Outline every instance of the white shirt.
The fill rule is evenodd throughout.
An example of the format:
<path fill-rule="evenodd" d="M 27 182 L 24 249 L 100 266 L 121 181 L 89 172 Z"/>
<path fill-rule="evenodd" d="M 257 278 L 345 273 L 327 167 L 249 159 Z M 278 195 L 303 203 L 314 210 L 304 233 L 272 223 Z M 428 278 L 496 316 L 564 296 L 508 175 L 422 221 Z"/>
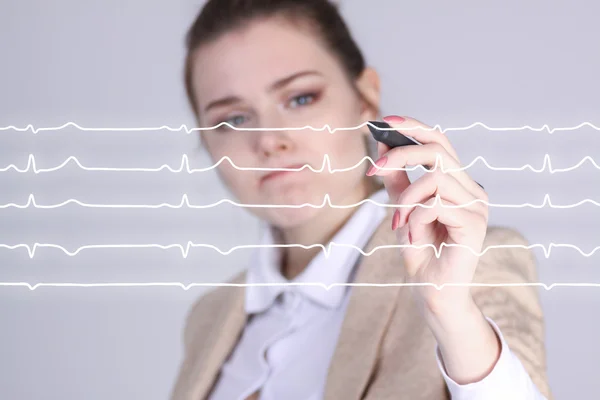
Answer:
<path fill-rule="evenodd" d="M 338 286 L 326 290 L 319 286 L 282 286 L 277 284 L 290 282 L 279 273 L 281 248 L 258 247 L 248 269 L 247 282 L 276 284 L 272 286 L 250 286 L 246 288 L 245 308 L 250 317 L 238 344 L 223 367 L 209 400 L 243 400 L 259 389 L 261 400 L 321 400 L 325 385 L 327 373 L 337 341 L 349 298 L 350 287 Z M 501 341 L 501 355 L 492 372 L 481 381 L 465 385 L 456 384 L 446 373 L 437 346 L 435 352 L 439 369 L 449 389 L 453 400 L 517 399 L 546 400 L 538 391 L 518 358 L 512 353 L 495 323 L 488 319 Z M 292 282 L 332 284 L 352 281 L 360 252 L 351 246 L 339 246 L 333 245 L 328 259 L 322 250 Z M 386 215 L 385 208 L 365 201 L 331 241 L 340 244 L 350 244 L 362 249 Z M 277 244 L 273 230 L 264 225 L 262 245 Z M 372 201 L 383 204 L 388 201 L 387 192 L 383 189 L 371 196 Z"/>

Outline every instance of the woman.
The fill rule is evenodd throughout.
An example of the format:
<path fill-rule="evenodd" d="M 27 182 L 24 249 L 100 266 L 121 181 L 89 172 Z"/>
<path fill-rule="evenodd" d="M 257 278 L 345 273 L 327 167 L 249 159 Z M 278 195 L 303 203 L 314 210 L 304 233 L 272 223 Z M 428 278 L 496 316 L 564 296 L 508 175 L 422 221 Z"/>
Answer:
<path fill-rule="evenodd" d="M 228 155 L 237 166 L 259 168 L 241 171 L 224 161 L 217 172 L 240 203 L 249 204 L 290 205 L 321 204 L 326 193 L 335 207 L 261 207 L 248 209 L 264 222 L 263 244 L 346 244 L 361 248 L 366 256 L 349 246 L 332 246 L 327 257 L 319 246 L 258 247 L 248 269 L 234 278 L 233 283 L 276 283 L 270 286 L 223 287 L 212 291 L 197 302 L 189 314 L 184 333 L 185 356 L 174 390 L 173 399 L 485 399 L 542 399 L 552 397 L 546 379 L 543 319 L 535 287 L 473 287 L 456 285 L 439 290 L 430 286 L 336 286 L 329 290 L 301 283 L 505 283 L 536 281 L 535 260 L 527 249 L 515 247 L 481 250 L 494 245 L 528 245 L 522 236 L 512 229 L 487 226 L 487 202 L 486 194 L 460 166 L 455 150 L 441 132 L 406 128 L 428 127 L 413 118 L 392 116 L 383 119 L 424 144 L 391 149 L 379 143 L 376 152 L 369 153 L 368 129 L 330 134 L 309 129 L 244 131 L 225 127 L 201 132 L 201 141 L 215 162 Z M 209 0 L 189 31 L 185 79 L 188 96 L 200 126 L 215 126 L 224 121 L 238 128 L 331 127 L 353 127 L 378 117 L 380 94 L 378 74 L 367 66 L 335 7 L 326 0 Z M 455 172 L 430 172 L 411 183 L 403 170 L 380 169 L 434 164 L 439 153 L 445 166 Z M 333 168 L 345 171 L 316 173 L 308 169 L 276 174 L 263 168 L 321 167 L 326 153 Z M 390 248 L 385 246 L 434 244 L 438 248 L 442 242 L 464 246 L 444 247 L 438 259 L 431 247 Z M 437 193 L 446 207 L 381 207 L 384 203 L 433 205 Z M 367 171 L 353 167 L 368 154 L 379 161 Z M 296 286 L 276 285 L 292 281 Z"/>

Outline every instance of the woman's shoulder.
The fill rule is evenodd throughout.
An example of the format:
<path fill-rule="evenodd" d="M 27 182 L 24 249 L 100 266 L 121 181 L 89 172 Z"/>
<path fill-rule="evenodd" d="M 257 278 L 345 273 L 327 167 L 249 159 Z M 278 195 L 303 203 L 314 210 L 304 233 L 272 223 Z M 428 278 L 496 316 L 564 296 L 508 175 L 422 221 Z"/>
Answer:
<path fill-rule="evenodd" d="M 512 271 L 516 276 L 519 275 L 523 280 L 530 281 L 535 280 L 537 276 L 536 267 L 537 262 L 530 242 L 521 231 L 515 228 L 502 225 L 489 225 L 484 239 L 479 263 L 476 273 L 476 277 L 485 280 L 493 276 L 498 278 L 502 271 L 507 272 Z"/>
<path fill-rule="evenodd" d="M 224 286 L 220 286 L 212 287 L 197 299 L 188 310 L 185 321 L 184 340 L 186 343 L 200 331 L 203 331 L 211 327 L 216 316 L 221 315 L 229 311 L 237 299 L 243 298 L 244 286 L 240 285 L 246 282 L 246 271 L 242 271 L 226 281 Z"/>
<path fill-rule="evenodd" d="M 244 289 L 244 287 L 240 285 L 245 283 L 246 277 L 246 271 L 242 271 L 226 281 L 224 285 L 212 287 L 206 292 L 201 295 L 192 305 L 188 313 L 188 319 L 194 315 L 204 314 L 208 313 L 213 314 L 229 304 L 234 296 Z"/>
<path fill-rule="evenodd" d="M 519 230 L 513 227 L 502 225 L 494 224 L 496 225 L 488 225 L 485 238 L 485 242 L 496 242 L 501 243 L 510 242 L 514 242 L 519 244 L 528 243 L 528 242 L 523 233 Z"/>
<path fill-rule="evenodd" d="M 532 256 L 531 245 L 529 241 L 521 231 L 513 227 L 501 225 L 489 225 L 483 242 L 482 257 L 493 257 L 494 253 L 504 256 L 508 254 L 515 256 Z"/>

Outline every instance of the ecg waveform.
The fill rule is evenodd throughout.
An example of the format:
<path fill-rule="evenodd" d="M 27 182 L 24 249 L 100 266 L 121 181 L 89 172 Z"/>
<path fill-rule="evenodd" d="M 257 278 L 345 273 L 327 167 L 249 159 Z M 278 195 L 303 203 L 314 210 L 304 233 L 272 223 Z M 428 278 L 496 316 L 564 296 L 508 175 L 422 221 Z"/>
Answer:
<path fill-rule="evenodd" d="M 0 204 L 0 209 L 9 208 L 14 208 L 25 209 L 32 206 L 39 209 L 53 209 L 62 207 L 73 204 L 86 208 L 112 208 L 155 209 L 164 208 L 179 209 L 185 207 L 192 209 L 206 209 L 216 207 L 222 204 L 229 204 L 243 208 L 302 208 L 306 207 L 315 208 L 324 208 L 326 205 L 332 208 L 344 209 L 358 207 L 368 202 L 381 207 L 392 208 L 410 208 L 414 207 L 429 208 L 435 208 L 438 204 L 442 207 L 447 208 L 465 208 L 477 203 L 484 203 L 490 207 L 503 208 L 531 208 L 540 209 L 547 206 L 551 208 L 560 209 L 568 209 L 577 207 L 588 203 L 600 207 L 600 203 L 592 199 L 585 199 L 573 204 L 563 205 L 559 205 L 553 204 L 549 194 L 545 194 L 543 202 L 537 205 L 530 203 L 515 204 L 491 203 L 482 199 L 476 199 L 466 203 L 456 205 L 452 204 L 444 204 L 439 194 L 436 194 L 434 202 L 430 205 L 418 203 L 406 204 L 380 203 L 370 199 L 364 199 L 353 204 L 345 205 L 336 205 L 332 203 L 329 194 L 325 194 L 323 202 L 319 205 L 309 203 L 305 203 L 297 205 L 285 204 L 249 204 L 241 203 L 228 199 L 223 199 L 213 203 L 204 205 L 197 205 L 191 204 L 187 194 L 183 194 L 179 204 L 162 203 L 153 205 L 127 204 L 99 204 L 87 203 L 74 199 L 69 199 L 57 204 L 45 205 L 41 205 L 36 202 L 34 194 L 30 194 L 26 203 L 22 204 L 12 203 Z"/>
<path fill-rule="evenodd" d="M 19 173 L 25 173 L 32 171 L 36 174 L 54 172 L 66 167 L 69 163 L 73 163 L 81 169 L 87 171 L 116 172 L 159 172 L 165 170 L 175 173 L 186 172 L 190 174 L 200 172 L 206 172 L 216 168 L 222 163 L 227 161 L 236 169 L 243 171 L 255 170 L 260 171 L 300 171 L 304 169 L 308 169 L 316 173 L 321 173 L 327 171 L 331 173 L 346 172 L 358 168 L 366 161 L 375 166 L 375 161 L 371 157 L 366 156 L 354 165 L 349 168 L 332 169 L 329 155 L 325 154 L 321 168 L 316 169 L 307 164 L 299 168 L 272 168 L 242 167 L 238 166 L 227 156 L 222 157 L 219 161 L 209 167 L 191 169 L 187 154 L 183 154 L 179 168 L 174 168 L 166 164 L 156 168 L 127 168 L 105 167 L 85 167 L 75 156 L 71 156 L 57 166 L 49 168 L 37 168 L 34 154 L 29 154 L 26 167 L 21 169 L 14 164 L 0 168 L 0 172 L 6 172 L 12 169 Z M 547 170 L 551 174 L 575 170 L 587 162 L 600 171 L 600 167 L 591 156 L 587 156 L 575 165 L 567 168 L 553 168 L 550 154 L 545 154 L 541 168 L 536 169 L 530 163 L 519 167 L 495 167 L 491 165 L 480 155 L 465 167 L 444 169 L 442 158 L 436 155 L 436 162 L 433 168 L 427 170 L 422 166 L 390 168 L 379 167 L 383 170 L 397 170 L 412 171 L 419 168 L 427 172 L 436 171 L 438 167 L 445 173 L 466 170 L 478 162 L 482 162 L 487 168 L 496 171 L 523 171 L 528 169 L 536 173 L 541 173 Z"/>
<path fill-rule="evenodd" d="M 371 256 L 376 250 L 391 248 L 422 248 L 429 247 L 433 248 L 436 258 L 440 257 L 444 247 L 460 247 L 468 249 L 470 252 L 479 257 L 483 256 L 489 249 L 508 248 L 521 248 L 526 249 L 539 248 L 543 249 L 545 258 L 549 258 L 553 248 L 567 248 L 576 249 L 579 253 L 585 257 L 591 257 L 600 247 L 596 246 L 591 252 L 586 253 L 576 245 L 565 243 L 551 243 L 547 246 L 540 244 L 518 245 L 520 244 L 506 245 L 493 245 L 485 247 L 482 252 L 476 252 L 469 246 L 461 244 L 449 243 L 442 242 L 438 248 L 431 243 L 419 245 L 410 244 L 406 245 L 394 244 L 396 245 L 383 245 L 374 247 L 371 251 L 367 252 L 356 246 L 351 244 L 331 242 L 326 246 L 321 244 L 304 245 L 300 244 L 242 245 L 232 247 L 227 251 L 223 251 L 218 247 L 213 245 L 202 243 L 194 243 L 189 240 L 185 246 L 177 243 L 168 245 L 152 244 L 121 244 L 89 245 L 81 246 L 72 252 L 57 244 L 35 243 L 31 246 L 23 243 L 14 245 L 0 244 L 0 248 L 5 248 L 10 250 L 14 250 L 20 248 L 26 248 L 30 258 L 34 257 L 37 248 L 53 248 L 58 249 L 68 256 L 75 256 L 84 250 L 93 249 L 152 248 L 156 248 L 164 250 L 168 250 L 172 248 L 178 248 L 181 252 L 183 258 L 187 258 L 191 248 L 195 248 L 199 247 L 212 249 L 226 256 L 237 250 L 253 248 L 284 248 L 299 247 L 305 249 L 311 249 L 317 247 L 321 248 L 326 258 L 329 258 L 332 246 L 349 247 L 359 251 L 364 256 Z"/>
<path fill-rule="evenodd" d="M 31 259 L 38 248 L 53 248 L 61 250 L 67 255 L 74 256 L 84 250 L 114 248 L 158 248 L 164 250 L 178 248 L 186 259 L 191 249 L 197 247 L 210 248 L 224 255 L 228 255 L 237 250 L 245 248 L 270 247 L 300 247 L 306 249 L 320 247 L 327 259 L 333 246 L 351 247 L 357 250 L 364 256 L 369 256 L 379 249 L 388 248 L 433 248 L 436 258 L 440 257 L 444 247 L 461 247 L 469 249 L 474 255 L 483 256 L 489 249 L 515 247 L 527 249 L 542 248 L 546 259 L 550 257 L 553 248 L 569 248 L 577 250 L 582 256 L 591 257 L 600 247 L 595 247 L 591 252 L 586 253 L 576 245 L 551 243 L 547 246 L 542 244 L 520 245 L 499 245 L 489 246 L 479 253 L 467 245 L 442 243 L 438 248 L 432 244 L 414 245 L 390 245 L 378 246 L 367 253 L 355 245 L 331 242 L 326 246 L 321 244 L 307 245 L 296 244 L 248 245 L 236 246 L 225 252 L 213 245 L 188 241 L 186 245 L 176 244 L 163 245 L 157 244 L 117 244 L 80 246 L 73 253 L 60 245 L 48 243 L 20 244 L 12 245 L 0 244 L 0 248 L 13 250 L 25 247 Z M 325 195 L 322 205 L 303 204 L 299 205 L 254 205 L 242 204 L 226 199 L 207 205 L 194 205 L 190 203 L 187 194 L 183 194 L 181 202 L 177 205 L 166 203 L 155 205 L 121 205 L 91 204 L 72 199 L 53 205 L 40 205 L 36 203 L 34 195 L 30 193 L 27 203 L 21 205 L 14 203 L 0 205 L 0 208 L 27 208 L 31 206 L 38 208 L 58 208 L 72 203 L 83 207 L 98 208 L 181 208 L 185 206 L 189 208 L 210 208 L 226 203 L 241 207 L 323 207 L 328 204 L 332 208 L 356 207 L 368 201 L 383 207 L 435 207 L 437 203 L 450 208 L 466 207 L 476 202 L 483 202 L 493 207 L 521 208 L 525 207 L 540 208 L 547 206 L 554 208 L 572 208 L 588 203 L 599 206 L 598 202 L 588 199 L 569 205 L 556 205 L 552 204 L 549 194 L 545 194 L 543 202 L 539 205 L 528 203 L 517 205 L 495 204 L 479 199 L 463 205 L 444 205 L 439 195 L 436 195 L 435 204 L 429 206 L 421 204 L 404 205 L 382 204 L 367 199 L 352 205 L 339 206 L 332 204 L 329 195 Z M 226 160 L 237 170 L 300 171 L 307 168 L 317 173 L 328 171 L 332 173 L 347 171 L 357 168 L 367 160 L 374 166 L 374 160 L 367 156 L 351 167 L 342 169 L 332 169 L 329 155 L 325 154 L 321 169 L 315 169 L 308 165 L 296 169 L 282 168 L 256 168 L 238 167 L 227 155 L 209 168 L 191 169 L 188 155 L 183 155 L 179 169 L 175 169 L 166 164 L 158 168 L 126 168 L 86 167 L 73 155 L 56 167 L 42 169 L 37 167 L 34 155 L 30 154 L 25 168 L 19 169 L 14 163 L 0 169 L 2 173 L 12 169 L 21 173 L 32 171 L 36 174 L 57 171 L 72 162 L 84 171 L 135 172 L 158 172 L 164 170 L 189 173 L 210 171 Z M 118 132 L 153 131 L 166 130 L 174 132 L 184 131 L 189 134 L 195 131 L 211 130 L 226 126 L 233 130 L 248 131 L 284 131 L 302 130 L 327 131 L 332 134 L 338 131 L 355 130 L 371 124 L 367 122 L 354 127 L 333 129 L 327 124 L 320 129 L 309 126 L 292 128 L 238 128 L 225 122 L 212 127 L 190 129 L 185 124 L 177 128 L 168 126 L 121 128 L 97 128 L 83 127 L 73 122 L 69 122 L 60 126 L 36 128 L 31 124 L 21 129 L 15 126 L 0 127 L 0 131 L 14 130 L 20 132 L 30 131 L 34 134 L 56 131 L 70 127 L 85 131 Z M 530 163 L 518 168 L 492 166 L 481 156 L 477 157 L 468 166 L 452 169 L 444 169 L 442 159 L 438 153 L 434 168 L 427 170 L 422 166 L 395 168 L 379 168 L 383 170 L 401 170 L 410 171 L 420 167 L 426 172 L 433 172 L 440 168 L 444 173 L 468 169 L 480 160 L 487 168 L 498 171 L 522 171 L 528 169 L 539 174 L 547 170 L 551 173 L 572 171 L 587 162 L 600 171 L 600 166 L 588 155 L 574 166 L 558 169 L 553 167 L 550 156 L 545 154 L 541 168 L 536 169 Z M 45 286 L 69 287 L 130 286 L 178 286 L 185 290 L 197 286 L 263 286 L 268 284 L 196 283 L 185 285 L 180 282 L 132 283 L 98 283 L 94 284 L 74 283 L 40 283 L 33 285 L 23 282 L 0 282 L 0 286 L 24 286 L 32 290 Z M 429 128 L 418 127 L 402 129 L 408 131 L 415 129 L 426 130 L 437 130 L 443 133 L 451 131 L 463 131 L 478 127 L 482 127 L 490 131 L 517 131 L 526 130 L 549 133 L 571 131 L 586 127 L 600 132 L 600 128 L 589 122 L 585 122 L 576 126 L 551 128 L 547 124 L 537 128 L 530 126 L 495 128 L 477 121 L 469 126 L 443 129 L 440 125 Z M 431 283 L 374 284 L 338 283 L 330 285 L 289 282 L 283 285 L 290 286 L 299 285 L 316 285 L 328 289 L 335 286 L 433 286 L 440 290 L 444 287 L 457 284 L 446 284 L 438 285 Z M 577 286 L 600 287 L 600 284 L 586 283 L 558 283 L 547 285 L 543 283 L 493 284 L 482 284 L 468 283 L 460 286 L 542 286 L 547 290 L 561 286 Z"/>
<path fill-rule="evenodd" d="M 185 284 L 181 282 L 144 282 L 140 283 L 136 282 L 126 283 L 42 283 L 32 284 L 25 282 L 0 282 L 0 286 L 17 287 L 26 287 L 32 291 L 42 287 L 79 287 L 84 288 L 109 287 L 178 287 L 186 291 L 195 287 L 243 287 L 282 286 L 286 287 L 295 286 L 306 286 L 321 287 L 328 291 L 334 287 L 403 287 L 429 286 L 434 287 L 439 291 L 446 287 L 520 287 L 531 286 L 542 287 L 548 291 L 557 287 L 589 287 L 600 288 L 600 283 L 558 283 L 546 284 L 541 282 L 523 283 L 500 283 L 496 284 L 474 283 L 467 283 L 463 284 L 455 283 L 449 283 L 440 285 L 431 283 L 383 283 L 379 284 L 375 283 L 335 283 L 327 285 L 318 282 L 314 283 L 295 282 L 283 283 L 259 283 L 247 284 L 225 283 L 195 283 Z"/>
<path fill-rule="evenodd" d="M 241 131 L 299 131 L 309 129 L 315 131 L 327 131 L 332 134 L 338 131 L 348 131 L 360 129 L 366 126 L 371 126 L 381 130 L 391 130 L 396 128 L 387 129 L 376 127 L 368 121 L 356 126 L 350 127 L 331 128 L 329 123 L 320 128 L 313 127 L 309 125 L 302 127 L 258 128 L 238 128 L 226 122 L 222 122 L 214 126 L 209 127 L 189 128 L 184 123 L 177 128 L 166 125 L 150 127 L 137 127 L 129 128 L 121 127 L 117 128 L 113 127 L 105 127 L 97 128 L 84 127 L 74 122 L 68 122 L 62 125 L 54 127 L 44 127 L 36 128 L 31 124 L 20 128 L 13 125 L 0 127 L 0 131 L 6 131 L 13 130 L 19 132 L 31 131 L 34 135 L 41 132 L 51 132 L 61 130 L 69 127 L 73 127 L 79 130 L 84 131 L 120 132 L 127 131 L 131 132 L 142 131 L 154 131 L 167 130 L 173 132 L 177 132 L 184 131 L 188 134 L 198 131 L 214 130 L 226 125 L 230 129 Z M 586 127 L 600 131 L 600 127 L 586 121 L 571 127 L 561 127 L 551 128 L 546 124 L 536 128 L 528 125 L 517 127 L 509 127 L 497 128 L 491 127 L 482 122 L 475 122 L 468 126 L 452 128 L 443 128 L 438 124 L 430 128 L 417 127 L 402 129 L 403 131 L 420 130 L 424 130 L 429 131 L 438 130 L 443 133 L 454 131 L 464 131 L 472 129 L 476 127 L 481 127 L 490 131 L 518 131 L 527 130 L 539 132 L 546 131 L 550 134 L 557 132 L 572 131 Z"/>

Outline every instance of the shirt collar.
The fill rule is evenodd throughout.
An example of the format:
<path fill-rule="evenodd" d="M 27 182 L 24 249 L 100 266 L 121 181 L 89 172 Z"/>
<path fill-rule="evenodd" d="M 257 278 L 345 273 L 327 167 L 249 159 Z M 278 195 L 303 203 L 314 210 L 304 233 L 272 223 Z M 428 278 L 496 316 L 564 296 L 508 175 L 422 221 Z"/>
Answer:
<path fill-rule="evenodd" d="M 325 246 L 326 251 L 330 251 L 327 258 L 322 250 L 314 257 L 304 271 L 291 281 L 287 280 L 280 272 L 282 247 L 269 247 L 279 242 L 276 230 L 270 225 L 262 225 L 262 239 L 256 255 L 248 269 L 247 284 L 267 284 L 263 286 L 248 286 L 246 290 L 245 307 L 247 313 L 257 313 L 268 309 L 273 303 L 279 294 L 287 290 L 295 291 L 327 308 L 335 308 L 341 305 L 347 286 L 335 286 L 326 290 L 323 286 L 310 285 L 288 286 L 280 285 L 291 282 L 330 285 L 336 283 L 347 283 L 357 261 L 362 254 L 354 246 L 362 249 L 386 215 L 385 208 L 370 202 L 364 202 L 356 211 L 342 228 L 332 239 L 335 245 Z M 370 200 L 380 204 L 385 204 L 388 200 L 386 189 L 382 189 L 371 195 Z"/>

